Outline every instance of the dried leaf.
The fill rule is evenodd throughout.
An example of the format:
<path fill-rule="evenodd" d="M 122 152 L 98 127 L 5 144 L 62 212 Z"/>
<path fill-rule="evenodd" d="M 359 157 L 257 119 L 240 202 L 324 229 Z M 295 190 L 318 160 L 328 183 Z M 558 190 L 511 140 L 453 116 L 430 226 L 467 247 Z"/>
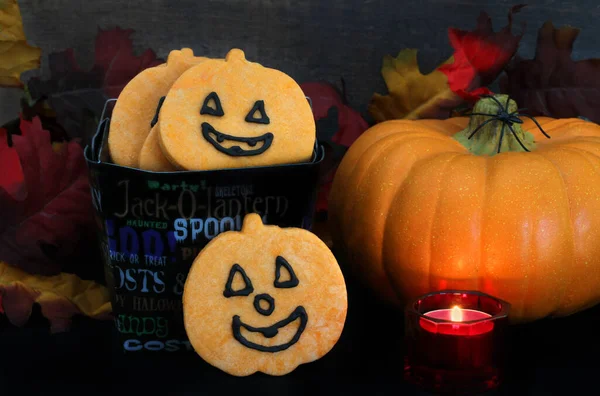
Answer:
<path fill-rule="evenodd" d="M 329 193 L 335 172 L 343 156 L 352 143 L 368 128 L 368 124 L 360 114 L 348 105 L 344 92 L 340 92 L 334 85 L 323 82 L 310 82 L 301 84 L 302 91 L 311 99 L 312 109 L 315 120 L 318 140 L 324 144 L 326 152 L 325 158 L 320 168 L 320 179 L 316 211 L 327 211 L 327 205 Z"/>
<path fill-rule="evenodd" d="M 466 101 L 475 101 L 483 94 L 492 93 L 485 85 L 493 82 L 516 51 L 522 34 L 516 36 L 511 33 L 513 14 L 519 11 L 524 5 L 519 5 L 511 8 L 508 16 L 509 24 L 496 34 L 493 30 L 491 20 L 487 14 L 482 12 L 478 20 L 477 26 L 472 32 L 449 28 L 449 39 L 455 51 L 453 56 L 429 74 L 424 75 L 420 72 L 417 59 L 417 50 L 405 49 L 395 58 L 388 56 L 384 57 L 382 72 L 389 94 L 385 96 L 375 93 L 369 106 L 369 112 L 377 122 L 393 119 L 450 118 L 454 108 Z"/>
<path fill-rule="evenodd" d="M 439 68 L 447 77 L 450 89 L 466 100 L 472 102 L 477 101 L 482 94 L 492 93 L 485 87 L 495 80 L 516 52 L 524 30 L 518 35 L 512 35 L 512 28 L 513 14 L 520 11 L 525 5 L 518 5 L 511 8 L 508 15 L 508 25 L 501 30 L 495 33 L 492 26 L 491 18 L 484 11 L 480 14 L 476 28 L 471 32 L 458 29 L 450 28 L 448 33 L 451 45 L 454 49 L 454 62 L 446 64 Z"/>
<path fill-rule="evenodd" d="M 417 58 L 417 49 L 403 49 L 396 58 L 385 55 L 381 72 L 386 83 L 389 95 L 374 94 L 368 108 L 370 114 L 378 122 L 393 119 L 446 118 L 450 115 L 451 110 L 462 102 L 461 98 L 450 90 L 446 75 L 437 69 L 426 75 L 422 74 L 419 68 Z M 452 63 L 452 57 L 443 64 Z"/>
<path fill-rule="evenodd" d="M 95 67 L 101 68 L 103 77 L 102 87 L 109 98 L 117 98 L 122 90 L 129 81 L 143 70 L 164 63 L 164 60 L 157 58 L 155 52 L 150 49 L 145 50 L 139 57 L 133 54 L 133 42 L 130 36 L 135 32 L 131 29 L 124 29 L 116 28 L 108 31 L 99 30 L 96 40 L 95 51 Z"/>
<path fill-rule="evenodd" d="M 0 142 L 7 142 L 7 144 L 0 144 L 0 169 L 2 170 L 0 173 L 0 184 L 8 194 L 14 197 L 22 197 L 24 193 L 23 184 L 23 172 L 17 151 L 8 146 L 9 139 L 13 140 L 9 133 L 5 128 L 0 128 Z"/>
<path fill-rule="evenodd" d="M 27 84 L 30 102 L 34 103 L 46 98 L 57 117 L 58 122 L 72 138 L 83 138 L 86 144 L 94 131 L 106 100 L 118 96 L 122 89 L 133 77 L 146 68 L 155 66 L 165 61 L 156 58 L 154 51 L 148 50 L 138 57 L 133 54 L 133 44 L 130 37 L 134 30 L 116 28 L 112 30 L 99 30 L 95 43 L 95 62 L 90 70 L 82 70 L 76 60 L 72 49 L 50 54 L 48 60 L 51 75 L 49 79 L 31 78 Z"/>
<path fill-rule="evenodd" d="M 23 31 L 23 21 L 17 0 L 5 0 L 0 3 L 0 86 L 9 87 L 19 87 L 23 85 L 21 81 L 21 73 L 32 69 L 36 69 L 40 67 L 40 58 L 42 54 L 41 50 L 28 44 Z"/>
<path fill-rule="evenodd" d="M 52 275 L 61 272 L 68 261 L 75 257 L 81 242 L 93 240 L 95 227 L 93 216 L 87 170 L 81 146 L 77 142 L 51 144 L 49 132 L 43 129 L 40 120 L 36 117 L 31 122 L 21 118 L 20 127 L 21 135 L 11 135 L 12 147 L 9 146 L 7 139 L 0 140 L 0 151 L 13 158 L 2 172 L 13 172 L 18 169 L 14 159 L 15 152 L 18 157 L 22 172 L 22 180 L 11 180 L 11 184 L 0 184 L 0 207 L 2 211 L 0 218 L 0 259 L 33 274 Z"/>
<path fill-rule="evenodd" d="M 556 29 L 549 20 L 539 29 L 535 57 L 529 60 L 517 58 L 509 66 L 500 82 L 502 92 L 508 94 L 522 107 L 526 107 L 528 114 L 539 116 L 548 116 L 558 118 L 583 117 L 600 124 L 600 59 L 590 59 L 575 61 L 571 58 L 574 43 L 581 30 L 567 26 Z"/>
<path fill-rule="evenodd" d="M 20 10 L 16 0 L 5 0 L 0 2 L 0 86 L 13 87 L 19 87 L 23 85 L 20 79 L 21 73 L 33 69 L 39 68 L 40 64 L 41 50 L 28 44 L 24 34 Z"/>
<path fill-rule="evenodd" d="M 111 313 L 110 295 L 107 288 L 92 281 L 82 280 L 75 275 L 62 273 L 56 276 L 46 277 L 27 273 L 0 261 L 0 312 L 4 313 L 13 325 L 22 326 L 27 322 L 31 314 L 33 303 L 40 303 L 42 315 L 49 320 L 51 332 L 59 332 L 69 330 L 72 316 L 80 314 L 96 319 L 108 320 L 112 318 Z"/>

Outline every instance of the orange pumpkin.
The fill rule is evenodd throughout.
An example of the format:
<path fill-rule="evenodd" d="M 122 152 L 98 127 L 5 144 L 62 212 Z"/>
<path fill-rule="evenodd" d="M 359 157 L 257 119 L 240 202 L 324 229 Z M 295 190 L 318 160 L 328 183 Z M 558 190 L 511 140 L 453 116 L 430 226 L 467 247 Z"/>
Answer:
<path fill-rule="evenodd" d="M 347 260 L 375 290 L 390 301 L 398 302 L 440 289 L 469 289 L 483 291 L 512 303 L 511 317 L 516 322 L 532 321 L 547 316 L 566 316 L 600 302 L 600 125 L 579 119 L 536 118 L 540 128 L 532 119 L 516 118 L 516 104 L 503 95 L 478 101 L 472 118 L 453 118 L 446 120 L 397 120 L 380 123 L 365 132 L 349 149 L 336 174 L 329 203 L 332 235 L 335 243 L 347 256 Z"/>

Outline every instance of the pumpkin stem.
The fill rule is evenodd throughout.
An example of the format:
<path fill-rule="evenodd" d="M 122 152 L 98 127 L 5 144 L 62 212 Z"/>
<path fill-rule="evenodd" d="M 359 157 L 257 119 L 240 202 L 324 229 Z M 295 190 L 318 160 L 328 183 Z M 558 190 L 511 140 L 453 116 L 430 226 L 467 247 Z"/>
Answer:
<path fill-rule="evenodd" d="M 549 138 L 533 117 L 519 114 L 518 105 L 507 95 L 500 94 L 492 96 L 485 96 L 477 102 L 471 114 L 468 127 L 454 135 L 454 138 L 475 155 L 493 155 L 503 152 L 526 152 L 533 151 L 536 146 L 533 135 L 521 128 L 522 120 L 518 117 L 523 116 L 533 119 L 544 135 Z"/>
<path fill-rule="evenodd" d="M 242 233 L 250 234 L 257 233 L 264 225 L 263 220 L 259 214 L 253 213 L 248 213 L 244 218 L 242 228 Z"/>

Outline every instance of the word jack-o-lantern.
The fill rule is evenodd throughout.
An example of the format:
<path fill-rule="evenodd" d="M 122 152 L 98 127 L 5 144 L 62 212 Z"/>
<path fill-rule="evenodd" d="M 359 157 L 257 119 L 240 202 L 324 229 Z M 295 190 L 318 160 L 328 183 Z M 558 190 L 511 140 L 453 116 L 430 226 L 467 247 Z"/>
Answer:
<path fill-rule="evenodd" d="M 464 289 L 479 290 L 511 302 L 511 317 L 515 322 L 529 321 L 548 316 L 565 316 L 600 302 L 600 125 L 578 119 L 527 118 L 518 114 L 517 105 L 504 94 L 478 101 L 470 119 L 465 117 L 442 120 L 397 120 L 380 123 L 365 132 L 349 149 L 336 173 L 329 204 L 333 241 L 348 257 L 348 261 L 375 290 L 393 301 L 403 301 L 438 289 Z"/>
<path fill-rule="evenodd" d="M 258 371 L 272 375 L 284 375 L 294 370 L 298 365 L 316 360 L 328 353 L 339 339 L 344 326 L 347 309 L 347 293 L 342 273 L 332 253 L 318 237 L 306 230 L 264 225 L 257 213 L 245 216 L 242 232 L 230 231 L 219 235 L 204 248 L 193 263 L 184 287 L 183 302 L 185 328 L 193 348 L 204 360 L 226 372 L 238 376 L 246 376 Z"/>
<path fill-rule="evenodd" d="M 257 63 L 247 61 L 242 50 L 232 49 L 224 59 L 211 59 L 188 70 L 173 84 L 162 106 L 159 122 L 160 128 L 160 144 L 169 161 L 181 169 L 196 170 L 207 170 L 271 165 L 309 161 L 312 155 L 316 137 L 315 124 L 310 106 L 300 87 L 291 77 L 280 71 L 264 67 Z"/>

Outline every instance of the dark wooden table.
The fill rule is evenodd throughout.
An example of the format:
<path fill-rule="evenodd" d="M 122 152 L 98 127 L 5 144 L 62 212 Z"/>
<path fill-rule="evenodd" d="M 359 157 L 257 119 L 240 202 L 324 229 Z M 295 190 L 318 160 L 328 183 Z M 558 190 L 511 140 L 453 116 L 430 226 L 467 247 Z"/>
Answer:
<path fill-rule="evenodd" d="M 99 394 L 124 395 L 183 394 L 256 395 L 355 394 L 428 395 L 402 381 L 402 357 L 403 317 L 399 312 L 382 304 L 350 278 L 348 282 L 349 294 L 349 311 L 345 330 L 338 344 L 329 354 L 317 362 L 301 366 L 289 376 L 273 377 L 259 374 L 244 378 L 231 377 L 208 365 L 194 354 L 170 359 L 124 359 L 113 347 L 114 332 L 112 323 L 98 322 L 83 318 L 75 319 L 71 332 L 51 335 L 45 322 L 37 311 L 25 328 L 18 329 L 3 321 L 0 325 L 0 395 L 49 394 Z M 544 320 L 531 324 L 511 327 L 510 364 L 508 375 L 503 386 L 490 394 L 497 395 L 589 395 L 598 393 L 597 386 L 600 376 L 600 306 L 567 318 Z"/>

